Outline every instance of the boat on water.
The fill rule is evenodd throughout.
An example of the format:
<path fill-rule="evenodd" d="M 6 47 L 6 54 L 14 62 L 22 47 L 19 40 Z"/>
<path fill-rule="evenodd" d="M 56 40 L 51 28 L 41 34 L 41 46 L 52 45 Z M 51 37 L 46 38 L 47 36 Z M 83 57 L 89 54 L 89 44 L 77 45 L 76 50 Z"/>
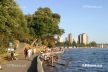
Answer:
<path fill-rule="evenodd" d="M 102 42 L 101 48 L 103 48 L 103 44 Z"/>

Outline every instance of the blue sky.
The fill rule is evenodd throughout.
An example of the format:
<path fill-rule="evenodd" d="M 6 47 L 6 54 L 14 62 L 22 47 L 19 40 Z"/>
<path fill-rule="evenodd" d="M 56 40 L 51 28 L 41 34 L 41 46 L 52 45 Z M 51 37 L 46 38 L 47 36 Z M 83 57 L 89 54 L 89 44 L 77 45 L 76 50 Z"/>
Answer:
<path fill-rule="evenodd" d="M 64 33 L 63 37 L 66 37 L 68 33 L 72 33 L 72 34 L 77 41 L 77 36 L 82 33 L 87 33 L 89 37 L 89 41 L 95 41 L 99 43 L 108 43 L 108 30 L 107 32 L 108 24 L 108 0 L 16 0 L 22 10 L 23 10 L 24 14 L 32 14 L 38 9 L 36 8 L 43 7 L 47 7 L 51 8 L 52 11 L 56 13 L 58 13 L 62 16 L 61 17 L 60 27 L 64 29 L 65 31 L 65 35 Z"/>

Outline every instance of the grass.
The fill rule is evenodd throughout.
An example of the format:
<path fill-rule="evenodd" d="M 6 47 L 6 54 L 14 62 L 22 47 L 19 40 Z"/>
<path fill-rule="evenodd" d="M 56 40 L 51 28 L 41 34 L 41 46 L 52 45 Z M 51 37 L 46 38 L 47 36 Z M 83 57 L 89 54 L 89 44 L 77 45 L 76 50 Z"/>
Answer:
<path fill-rule="evenodd" d="M 4 54 L 0 54 L 0 64 L 6 64 L 8 61 L 4 58 L 7 56 L 5 52 Z"/>

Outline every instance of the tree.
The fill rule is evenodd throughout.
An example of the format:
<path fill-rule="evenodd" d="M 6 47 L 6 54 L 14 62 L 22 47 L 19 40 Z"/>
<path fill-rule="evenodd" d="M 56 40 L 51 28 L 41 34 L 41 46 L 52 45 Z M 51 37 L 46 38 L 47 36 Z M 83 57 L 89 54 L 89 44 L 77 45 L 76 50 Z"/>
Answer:
<path fill-rule="evenodd" d="M 79 43 L 78 42 L 77 47 L 84 47 L 87 46 L 83 43 Z"/>
<path fill-rule="evenodd" d="M 77 47 L 77 43 L 74 41 L 73 40 L 72 47 Z"/>
<path fill-rule="evenodd" d="M 95 41 L 93 41 L 89 43 L 89 47 L 96 47 L 97 45 Z"/>
<path fill-rule="evenodd" d="M 51 45 L 49 46 L 54 46 L 53 41 L 54 43 L 54 39 L 52 38 L 55 34 L 60 35 L 62 35 L 64 32 L 64 30 L 59 28 L 60 19 L 60 15 L 56 13 L 54 13 L 48 8 L 39 8 L 34 14 L 30 15 L 24 15 L 20 8 L 19 7 L 16 3 L 15 0 L 0 0 L 0 36 L 2 39 L 0 40 L 0 44 L 8 44 L 6 43 L 10 40 L 14 40 L 17 39 L 21 41 L 29 41 L 27 40 L 34 37 L 38 37 L 45 42 L 43 42 L 43 44 L 44 44 Z M 46 36 L 47 38 L 48 36 L 47 40 L 46 40 L 44 40 Z M 49 44 L 51 42 L 49 41 L 48 40 L 52 40 L 50 41 L 53 43 Z M 48 41 L 48 44 L 46 42 L 47 41 Z"/>
<path fill-rule="evenodd" d="M 60 15 L 56 13 L 54 13 L 48 8 L 39 8 L 32 16 L 32 21 L 30 26 L 29 24 L 29 26 L 33 33 L 37 35 L 43 37 L 41 36 L 46 36 L 50 35 L 51 36 L 57 34 L 61 34 L 59 35 L 63 34 L 64 30 L 63 32 L 63 29 L 60 29 L 58 25 L 60 21 Z"/>
<path fill-rule="evenodd" d="M 64 46 L 68 48 L 70 47 L 68 46 L 71 46 L 68 40 L 67 39 L 64 43 Z"/>
<path fill-rule="evenodd" d="M 0 0 L 0 34 L 1 34 L 3 39 L 2 42 L 5 42 L 2 44 L 6 44 L 7 41 L 8 43 L 8 39 L 9 40 L 19 39 L 17 40 L 21 39 L 25 39 L 26 37 L 27 36 L 28 36 L 29 29 L 27 27 L 27 22 L 23 13 L 19 7 L 14 0 Z"/>
<path fill-rule="evenodd" d="M 44 45 L 46 40 L 47 41 L 49 46 L 50 45 L 52 45 L 54 46 L 54 42 L 55 42 L 53 38 L 51 38 L 55 36 L 53 35 L 62 35 L 64 32 L 64 30 L 59 28 L 60 16 L 59 14 L 55 13 L 54 13 L 49 9 L 51 8 L 46 8 L 48 7 L 44 8 L 40 8 L 32 15 L 27 15 L 26 17 L 28 24 L 28 26 L 30 30 L 30 34 L 33 36 L 35 36 L 39 38 L 44 41 L 43 43 Z M 51 42 L 47 40 L 51 40 L 52 39 L 51 43 L 52 42 L 51 44 L 49 43 Z"/>

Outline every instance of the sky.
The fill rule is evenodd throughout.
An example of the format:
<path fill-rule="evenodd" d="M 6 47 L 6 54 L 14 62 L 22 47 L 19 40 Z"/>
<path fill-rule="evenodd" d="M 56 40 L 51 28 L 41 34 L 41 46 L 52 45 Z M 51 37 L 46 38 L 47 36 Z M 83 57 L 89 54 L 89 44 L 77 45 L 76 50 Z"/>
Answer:
<path fill-rule="evenodd" d="M 40 7 L 48 7 L 55 13 L 57 13 L 61 15 L 60 28 L 64 29 L 65 31 L 64 35 L 63 33 L 63 38 L 68 37 L 66 36 L 70 33 L 72 33 L 73 37 L 77 40 L 78 35 L 82 33 L 86 33 L 89 37 L 89 41 L 96 41 L 98 43 L 108 43 L 108 30 L 107 32 L 108 24 L 108 0 L 16 0 L 17 4 L 19 4 L 20 7 L 24 13 L 25 14 L 32 14 Z"/>

